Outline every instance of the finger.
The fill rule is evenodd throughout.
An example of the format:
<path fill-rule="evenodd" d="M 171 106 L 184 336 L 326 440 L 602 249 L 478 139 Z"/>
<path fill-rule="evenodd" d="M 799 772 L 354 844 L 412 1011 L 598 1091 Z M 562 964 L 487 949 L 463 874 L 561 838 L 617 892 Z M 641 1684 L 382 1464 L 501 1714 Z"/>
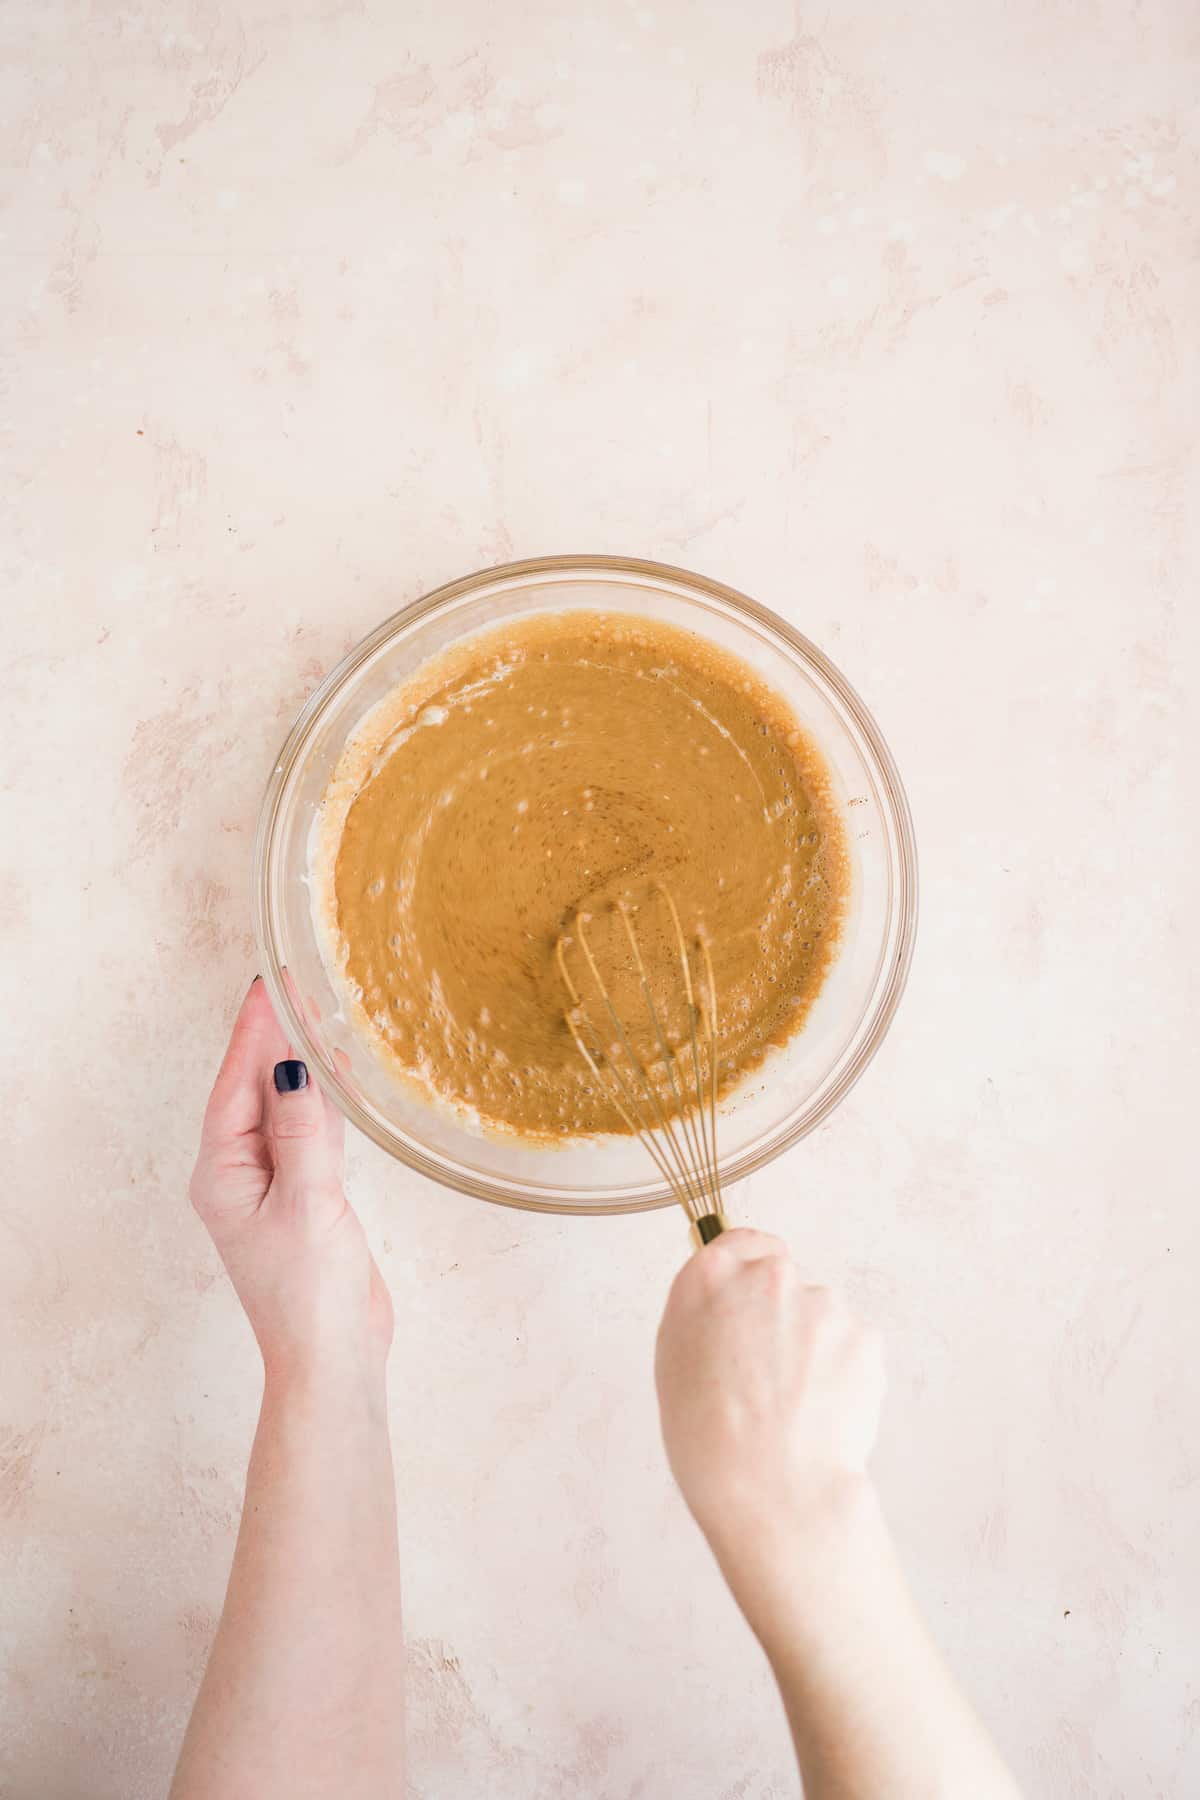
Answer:
<path fill-rule="evenodd" d="M 755 1264 L 790 1259 L 790 1253 L 783 1241 L 769 1234 L 749 1228 L 738 1227 L 727 1230 L 692 1254 L 675 1275 L 668 1299 L 667 1310 L 693 1299 L 702 1303 L 741 1269 L 748 1269 Z"/>
<path fill-rule="evenodd" d="M 341 1155 L 340 1132 L 316 1083 L 311 1078 L 305 1062 L 285 1057 L 274 1065 L 265 1093 L 264 1126 L 275 1169 L 277 1183 L 293 1195 L 309 1187 L 325 1189 L 341 1182 Z"/>
<path fill-rule="evenodd" d="M 282 984 L 301 1024 L 313 1042 L 320 1040 L 321 1009 L 316 999 L 312 994 L 302 995 L 296 980 L 289 968 L 281 970 Z M 344 1139 L 344 1117 L 326 1092 L 323 1096 L 330 1141 L 337 1153 L 341 1155 Z M 350 1067 L 349 1058 L 343 1050 L 333 1048 L 332 1055 L 338 1074 L 346 1077 Z M 292 1059 L 296 1053 L 295 1046 L 290 1042 L 285 1056 Z"/>
<path fill-rule="evenodd" d="M 319 1038 L 321 1013 L 318 1001 L 311 993 L 303 997 L 290 969 L 283 969 L 282 979 L 289 998 L 310 1038 L 315 1041 Z M 331 1143 L 340 1154 L 344 1144 L 344 1117 L 326 1092 L 324 1100 Z M 350 1060 L 344 1049 L 332 1048 L 332 1059 L 338 1074 L 344 1078 L 350 1073 Z M 289 1047 L 288 1056 L 295 1054 L 293 1048 Z"/>
<path fill-rule="evenodd" d="M 741 1262 L 748 1262 L 770 1257 L 790 1258 L 790 1251 L 785 1242 L 777 1236 L 748 1227 L 734 1227 L 724 1231 L 697 1254 L 702 1257 L 715 1254 Z"/>
<path fill-rule="evenodd" d="M 233 1027 L 226 1053 L 210 1096 L 203 1125 L 203 1139 L 208 1148 L 223 1146 L 260 1127 L 262 1116 L 264 1075 L 287 1051 L 286 1040 L 277 1023 L 262 978 L 257 976 L 245 997 Z"/>

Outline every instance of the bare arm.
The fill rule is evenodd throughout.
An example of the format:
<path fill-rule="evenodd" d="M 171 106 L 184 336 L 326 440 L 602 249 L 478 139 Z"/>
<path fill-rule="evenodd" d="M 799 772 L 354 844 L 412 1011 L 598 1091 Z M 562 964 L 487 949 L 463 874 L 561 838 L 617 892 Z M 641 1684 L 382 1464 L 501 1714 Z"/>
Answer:
<path fill-rule="evenodd" d="M 209 1106 L 191 1194 L 211 1232 L 258 1337 L 265 1368 L 263 1403 L 248 1473 L 244 1511 L 224 1609 L 171 1790 L 172 1800 L 373 1800 L 403 1793 L 403 1656 L 393 1474 L 385 1401 L 385 1364 L 391 1333 L 391 1306 L 359 1225 L 341 1190 L 341 1123 L 312 1084 L 289 1091 L 286 1078 L 299 1079 L 260 982 L 247 996 Z M 285 1062 L 279 1093 L 272 1072 Z"/>
<path fill-rule="evenodd" d="M 706 1247 L 679 1273 L 658 1338 L 658 1381 L 666 1446 L 676 1478 L 776 1676 L 793 1734 L 807 1797 L 816 1800 L 1015 1800 L 1019 1790 L 941 1661 L 914 1607 L 866 1469 L 885 1390 L 880 1345 L 833 1294 L 802 1285 L 783 1244 L 765 1234 L 737 1230 Z"/>

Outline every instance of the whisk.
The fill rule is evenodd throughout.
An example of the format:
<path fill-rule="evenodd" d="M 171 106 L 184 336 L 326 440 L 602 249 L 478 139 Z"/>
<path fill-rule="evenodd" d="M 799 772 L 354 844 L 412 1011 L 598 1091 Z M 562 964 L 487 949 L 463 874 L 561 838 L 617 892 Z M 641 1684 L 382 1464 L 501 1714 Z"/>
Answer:
<path fill-rule="evenodd" d="M 717 1001 L 711 953 L 706 937 L 698 937 L 707 991 L 705 1005 L 700 1004 L 686 940 L 673 897 L 662 883 L 655 884 L 669 911 L 679 962 L 687 1020 L 681 1043 L 674 1044 L 654 995 L 629 906 L 623 899 L 616 908 L 627 939 L 650 1030 L 664 1075 L 661 1087 L 634 1046 L 631 1033 L 616 1008 L 587 934 L 592 914 L 576 913 L 573 930 L 615 1040 L 608 1046 L 568 968 L 565 951 L 572 937 L 560 935 L 556 947 L 556 960 L 570 1001 L 565 1020 L 585 1064 L 625 1124 L 639 1139 L 687 1215 L 696 1247 L 711 1241 L 727 1227 L 722 1200 L 716 1144 L 717 1083 Z"/>

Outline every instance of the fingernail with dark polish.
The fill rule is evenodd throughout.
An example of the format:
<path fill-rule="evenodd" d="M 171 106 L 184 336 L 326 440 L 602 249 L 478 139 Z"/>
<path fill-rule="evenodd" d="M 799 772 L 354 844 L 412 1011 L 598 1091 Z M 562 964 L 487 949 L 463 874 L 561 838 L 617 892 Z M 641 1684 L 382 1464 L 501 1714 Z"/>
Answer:
<path fill-rule="evenodd" d="M 285 1060 L 276 1064 L 274 1070 L 274 1080 L 276 1089 L 279 1093 L 294 1092 L 306 1087 L 308 1083 L 308 1073 L 305 1063 L 299 1060 Z"/>

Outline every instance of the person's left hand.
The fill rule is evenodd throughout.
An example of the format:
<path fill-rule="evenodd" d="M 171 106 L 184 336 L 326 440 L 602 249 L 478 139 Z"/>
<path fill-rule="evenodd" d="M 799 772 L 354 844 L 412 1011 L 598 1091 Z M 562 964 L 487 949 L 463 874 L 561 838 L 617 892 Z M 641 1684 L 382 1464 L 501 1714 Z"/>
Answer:
<path fill-rule="evenodd" d="M 381 1377 L 392 1337 L 392 1304 L 361 1227 L 343 1192 L 343 1121 L 292 1055 L 261 980 L 255 980 L 244 1001 L 206 1111 L 190 1195 L 221 1256 L 258 1340 L 268 1378 L 314 1380 Z"/>

